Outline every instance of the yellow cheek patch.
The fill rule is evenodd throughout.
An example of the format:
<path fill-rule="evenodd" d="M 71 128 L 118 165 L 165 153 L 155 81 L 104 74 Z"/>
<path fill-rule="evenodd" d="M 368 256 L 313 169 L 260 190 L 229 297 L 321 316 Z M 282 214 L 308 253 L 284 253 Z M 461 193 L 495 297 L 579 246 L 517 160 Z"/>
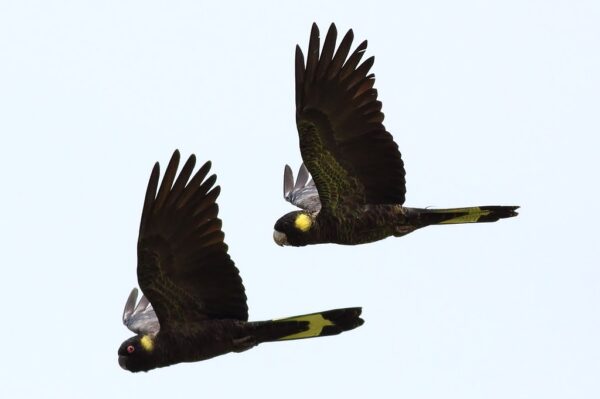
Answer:
<path fill-rule="evenodd" d="M 143 348 L 148 352 L 152 352 L 154 348 L 154 343 L 153 339 L 149 336 L 148 335 L 144 335 L 140 340 L 140 343 Z"/>
<path fill-rule="evenodd" d="M 303 213 L 302 213 L 297 216 L 295 220 L 294 225 L 297 229 L 303 232 L 307 231 L 311 228 L 312 222 L 311 218 L 307 215 Z"/>

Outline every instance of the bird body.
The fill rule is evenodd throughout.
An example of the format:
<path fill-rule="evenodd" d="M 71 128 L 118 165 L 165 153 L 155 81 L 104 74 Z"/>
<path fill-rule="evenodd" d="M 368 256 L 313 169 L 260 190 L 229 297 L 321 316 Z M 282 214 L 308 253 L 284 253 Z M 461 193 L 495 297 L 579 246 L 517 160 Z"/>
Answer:
<path fill-rule="evenodd" d="M 275 241 L 280 245 L 304 246 L 309 244 L 330 243 L 346 245 L 358 245 L 378 241 L 391 236 L 400 237 L 419 229 L 431 225 L 493 222 L 503 218 L 515 216 L 517 207 L 509 206 L 486 206 L 462 208 L 435 209 L 411 208 L 398 205 L 364 205 L 359 208 L 342 212 L 340 217 L 323 214 L 319 211 L 312 214 L 301 211 L 291 212 L 281 218 L 275 225 Z M 298 228 L 295 222 L 301 214 L 310 217 L 311 223 L 303 230 Z M 287 231 L 284 236 L 277 234 L 282 231 Z"/>
<path fill-rule="evenodd" d="M 237 320 L 208 320 L 201 324 L 190 325 L 179 331 L 161 331 L 154 337 L 147 335 L 137 335 L 124 342 L 118 352 L 120 364 L 128 357 L 127 348 L 135 342 L 140 342 L 137 352 L 141 352 L 145 355 L 139 359 L 144 361 L 138 365 L 135 359 L 128 359 L 126 370 L 132 371 L 147 371 L 151 369 L 168 366 L 183 362 L 192 362 L 205 360 L 234 351 L 234 342 L 236 337 L 243 336 L 244 322 Z M 143 339 L 151 340 L 151 346 L 141 344 Z"/>
<path fill-rule="evenodd" d="M 145 371 L 184 362 L 196 362 L 233 352 L 243 352 L 262 343 L 335 335 L 355 328 L 363 324 L 360 308 L 345 308 L 275 320 L 251 322 L 233 319 L 217 320 L 207 320 L 201 323 L 189 324 L 178 330 L 159 331 L 155 336 L 139 334 L 124 342 L 119 349 L 118 353 L 121 366 L 132 372 Z M 134 346 L 134 351 L 142 354 L 135 358 L 127 350 Z"/>

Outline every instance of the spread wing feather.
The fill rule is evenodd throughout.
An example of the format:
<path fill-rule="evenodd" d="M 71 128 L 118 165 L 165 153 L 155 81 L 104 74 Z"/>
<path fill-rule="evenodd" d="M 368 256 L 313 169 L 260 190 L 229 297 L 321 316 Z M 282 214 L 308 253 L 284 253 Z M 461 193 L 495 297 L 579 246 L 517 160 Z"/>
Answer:
<path fill-rule="evenodd" d="M 283 192 L 285 200 L 300 208 L 313 212 L 319 211 L 321 207 L 318 191 L 313 180 L 308 181 L 310 176 L 306 168 L 303 163 L 299 169 L 295 184 L 292 169 L 287 165 L 285 165 L 284 174 L 284 179 Z"/>
<path fill-rule="evenodd" d="M 362 204 L 403 203 L 405 198 L 405 171 L 398 147 L 382 124 L 384 118 L 374 85 L 374 74 L 368 74 L 375 60 L 372 56 L 359 65 L 367 45 L 365 40 L 350 54 L 353 37 L 352 29 L 345 35 L 336 51 L 337 30 L 332 23 L 325 39 L 320 57 L 319 31 L 313 23 L 306 62 L 299 47 L 296 48 L 296 118 L 302 157 L 316 184 L 323 209 L 335 214 L 341 205 L 352 208 Z"/>
<path fill-rule="evenodd" d="M 143 295 L 136 307 L 138 292 L 137 288 L 134 288 L 127 299 L 123 314 L 123 324 L 130 330 L 137 334 L 147 334 L 156 335 L 160 329 L 160 325 L 154 309 L 146 297 Z"/>
<path fill-rule="evenodd" d="M 224 234 L 221 229 L 222 224 L 218 216 L 218 206 L 215 202 L 220 192 L 220 186 L 213 187 L 216 181 L 215 175 L 206 178 L 211 166 L 210 162 L 205 163 L 190 180 L 195 164 L 195 156 L 191 155 L 176 179 L 180 155 L 175 151 L 167 167 L 160 188 L 158 184 L 160 172 L 158 162 L 154 167 L 149 181 L 143 208 L 138 243 L 138 281 L 141 289 L 152 305 L 162 329 L 179 328 L 187 322 L 193 320 L 230 318 L 244 320 L 248 318 L 245 292 L 239 272 L 227 253 L 228 248 L 224 241 Z"/>

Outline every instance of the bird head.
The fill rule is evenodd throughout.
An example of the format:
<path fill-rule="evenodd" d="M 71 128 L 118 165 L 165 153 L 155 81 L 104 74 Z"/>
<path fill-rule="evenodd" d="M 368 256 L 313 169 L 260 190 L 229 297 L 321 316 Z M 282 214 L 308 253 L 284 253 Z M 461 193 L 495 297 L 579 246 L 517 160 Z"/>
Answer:
<path fill-rule="evenodd" d="M 281 246 L 287 245 L 296 246 L 303 246 L 313 242 L 313 237 L 315 233 L 315 229 L 316 225 L 315 221 L 316 217 L 315 215 L 305 211 L 293 211 L 283 216 L 275 223 L 273 237 L 276 243 Z"/>
<path fill-rule="evenodd" d="M 155 338 L 150 335 L 138 335 L 133 337 L 132 337 L 122 343 L 118 351 L 118 361 L 121 368 L 132 372 L 147 371 L 157 367 L 157 363 L 155 357 Z"/>

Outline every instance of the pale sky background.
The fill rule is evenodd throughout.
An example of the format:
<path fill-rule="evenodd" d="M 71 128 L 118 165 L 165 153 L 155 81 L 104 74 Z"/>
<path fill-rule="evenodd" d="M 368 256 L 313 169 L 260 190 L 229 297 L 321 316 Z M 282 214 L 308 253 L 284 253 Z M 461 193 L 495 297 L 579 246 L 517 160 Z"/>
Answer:
<path fill-rule="evenodd" d="M 594 1 L 471 1 L 308 2 L 0 1 L 0 240 L 3 276 L 0 280 L 1 327 L 0 398 L 336 398 L 600 398 L 600 319 L 599 220 L 600 2 Z M 401 149 L 407 172 L 407 206 L 522 205 L 519 218 L 483 225 L 430 227 L 404 237 L 356 247 L 325 245 L 297 249 L 276 247 L 271 236 L 275 219 L 293 208 L 281 198 L 283 165 L 290 162 L 295 171 L 301 162 L 294 119 L 293 58 L 296 42 L 306 50 L 313 20 L 325 31 L 333 20 L 341 34 L 353 27 L 356 40 L 368 39 L 386 124 Z M 335 337 L 262 345 L 248 352 L 136 374 L 123 371 L 117 364 L 117 348 L 131 334 L 121 323 L 122 308 L 131 288 L 136 285 L 136 241 L 144 191 L 154 161 L 165 165 L 175 148 L 212 162 L 223 190 L 219 202 L 229 250 L 244 279 L 252 321 L 351 306 L 363 306 L 364 327 Z"/>

